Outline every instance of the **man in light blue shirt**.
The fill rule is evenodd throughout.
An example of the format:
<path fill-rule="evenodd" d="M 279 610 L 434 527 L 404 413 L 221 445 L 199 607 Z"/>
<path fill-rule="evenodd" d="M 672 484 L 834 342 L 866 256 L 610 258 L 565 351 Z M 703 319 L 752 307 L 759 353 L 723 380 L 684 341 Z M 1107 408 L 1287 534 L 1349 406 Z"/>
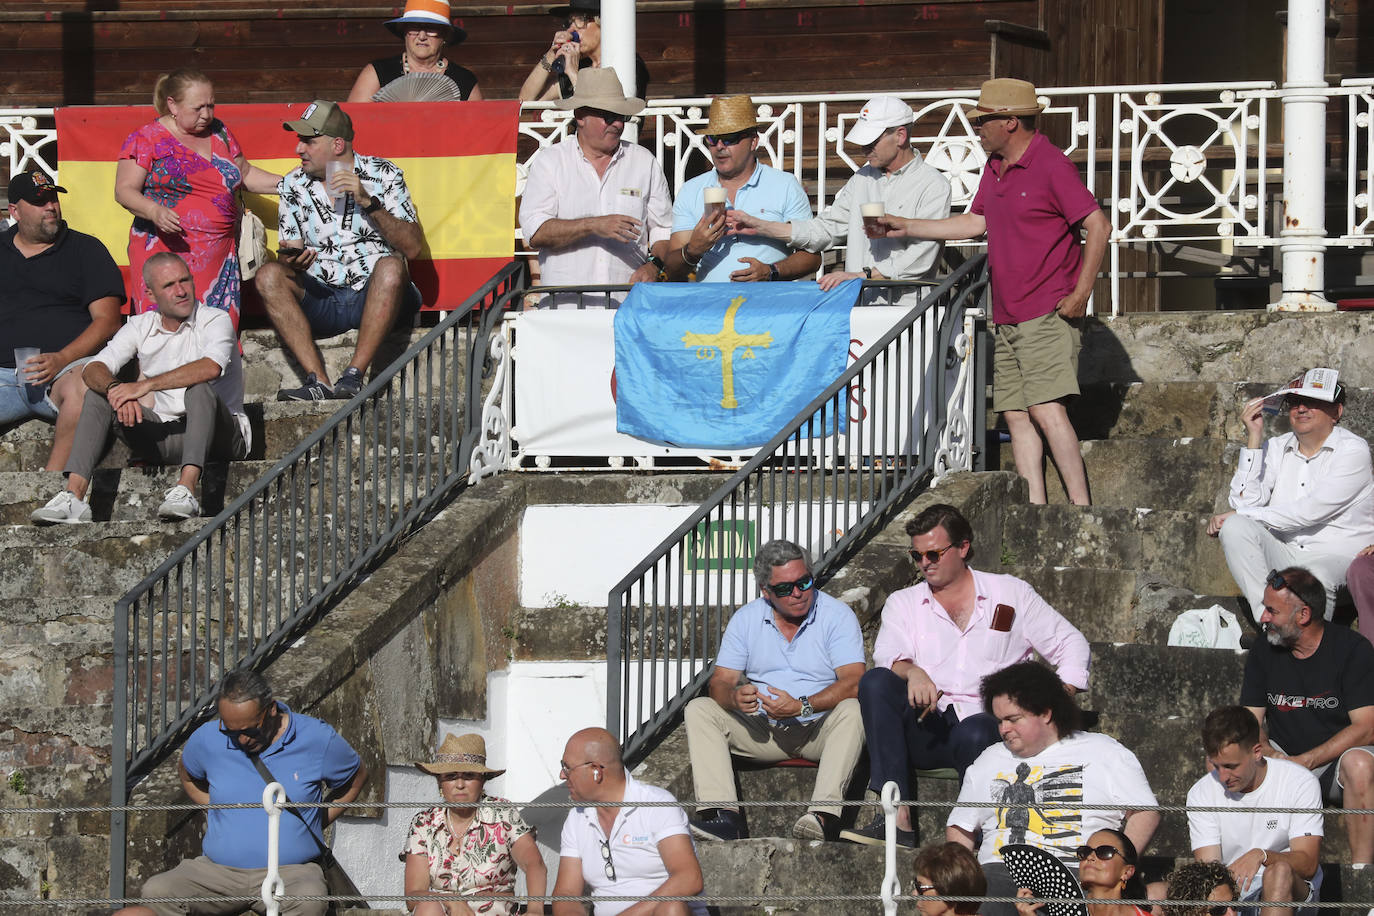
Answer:
<path fill-rule="evenodd" d="M 738 609 L 726 628 L 705 696 L 693 700 L 686 708 L 685 719 L 696 799 L 720 808 L 700 807 L 690 826 L 695 837 L 710 840 L 747 838 L 747 826 L 738 809 L 727 805 L 737 799 L 730 754 L 768 763 L 799 757 L 819 763 L 810 809 L 792 827 L 795 838 L 821 840 L 837 838 L 841 800 L 863 746 L 864 738 L 856 691 L 865 667 L 861 627 L 849 607 L 817 590 L 808 552 L 793 542 L 775 539 L 759 547 L 753 570 L 763 596 Z"/>
<path fill-rule="evenodd" d="M 819 255 L 804 250 L 792 251 L 778 240 L 736 233 L 737 224 L 734 214 L 740 212 L 761 220 L 787 222 L 810 219 L 813 215 L 806 195 L 796 177 L 762 164 L 757 161 L 759 123 L 754 105 L 748 96 L 720 96 L 711 102 L 707 125 L 702 131 L 715 168 L 686 182 L 677 196 L 665 272 L 670 280 L 693 278 L 705 282 L 743 282 L 794 279 L 813 275 L 821 263 Z M 706 189 L 723 189 L 724 207 L 706 207 L 703 195 Z"/>

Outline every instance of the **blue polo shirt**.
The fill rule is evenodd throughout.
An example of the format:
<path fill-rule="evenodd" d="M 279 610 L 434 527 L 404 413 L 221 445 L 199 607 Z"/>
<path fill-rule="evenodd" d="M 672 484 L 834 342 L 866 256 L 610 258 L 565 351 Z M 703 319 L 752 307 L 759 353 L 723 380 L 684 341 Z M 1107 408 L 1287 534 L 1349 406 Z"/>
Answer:
<path fill-rule="evenodd" d="M 848 606 L 818 590 L 811 610 L 790 642 L 777 630 L 771 606 L 761 597 L 746 604 L 733 615 L 726 629 L 715 663 L 719 667 L 742 671 L 756 685 L 781 688 L 793 697 L 810 696 L 835 683 L 837 667 L 865 661 L 862 634 L 857 618 Z"/>
<path fill-rule="evenodd" d="M 793 175 L 758 163 L 754 172 L 736 194 L 733 207 L 766 220 L 788 222 L 812 219 L 811 206 L 801 185 Z M 704 282 L 729 282 L 730 274 L 745 267 L 738 258 L 752 257 L 766 264 L 778 262 L 790 253 L 789 246 L 784 242 L 759 236 L 725 235 L 704 255 L 696 272 L 698 280 Z M 697 225 L 704 213 L 703 188 L 721 186 L 715 169 L 687 181 L 675 199 L 672 232 L 689 231 Z"/>
<path fill-rule="evenodd" d="M 207 826 L 202 852 L 216 864 L 238 868 L 266 868 L 267 816 L 260 804 L 265 783 L 248 756 L 219 731 L 220 722 L 217 718 L 199 727 L 186 742 L 181 760 L 188 774 L 197 781 L 208 781 L 211 804 L 254 803 L 257 807 L 246 809 L 213 809 L 207 812 Z M 362 762 L 357 754 L 326 722 L 292 711 L 280 701 L 277 706 L 290 716 L 285 734 L 259 755 L 261 760 L 285 790 L 290 802 L 320 802 L 326 786 L 331 789 L 350 783 Z M 319 848 L 299 819 L 284 810 L 280 822 L 280 864 L 301 864 L 318 858 Z M 323 808 L 297 809 L 318 835 L 322 833 Z"/>

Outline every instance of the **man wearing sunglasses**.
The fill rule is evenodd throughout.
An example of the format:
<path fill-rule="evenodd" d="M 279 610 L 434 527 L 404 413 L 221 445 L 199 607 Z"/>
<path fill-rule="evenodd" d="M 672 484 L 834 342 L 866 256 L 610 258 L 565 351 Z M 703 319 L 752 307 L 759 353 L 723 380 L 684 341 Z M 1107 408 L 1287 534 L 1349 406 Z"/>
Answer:
<path fill-rule="evenodd" d="M 1250 711 L 1263 729 L 1260 744 L 1265 757 L 1287 759 L 1313 773 L 1327 802 L 1357 809 L 1374 808 L 1374 649 L 1367 639 L 1344 626 L 1327 626 L 1324 618 L 1327 590 L 1306 568 L 1290 567 L 1268 573 L 1263 593 L 1262 623 L 1266 639 L 1249 649 L 1239 702 Z M 1374 816 L 1349 814 L 1344 815 L 1352 862 L 1360 869 L 1374 862 Z"/>
<path fill-rule="evenodd" d="M 1030 503 L 1045 503 L 1044 446 L 1047 442 L 1069 499 L 1073 504 L 1088 505 L 1090 496 L 1077 435 L 1068 417 L 1065 401 L 1078 394 L 1077 369 L 1081 325 L 1111 231 L 1110 221 L 1080 179 L 1077 167 L 1035 127 L 1042 108 L 1033 85 L 1022 80 L 1002 78 L 983 82 L 978 104 L 967 113 L 988 160 L 969 211 L 940 221 L 884 217 L 888 238 L 971 239 L 987 235 L 996 343 L 994 366 L 994 410 L 1001 413 L 1010 434 L 1016 470 L 1029 483 Z"/>
<path fill-rule="evenodd" d="M 775 540 L 760 546 L 753 568 L 762 596 L 743 606 L 730 618 L 705 695 L 694 700 L 686 707 L 685 720 L 698 812 L 691 826 L 694 835 L 707 841 L 747 838 L 745 819 L 733 804 L 737 799 L 731 754 L 769 764 L 799 757 L 819 763 L 810 809 L 794 823 L 793 836 L 808 840 L 836 839 L 842 798 L 864 744 L 856 691 L 865 666 L 860 624 L 850 608 L 818 590 L 807 551 L 791 541 Z"/>
<path fill-rule="evenodd" d="M 541 286 L 629 284 L 657 280 L 666 255 L 671 223 L 671 198 L 662 167 L 647 149 L 622 139 L 626 121 L 644 108 L 643 99 L 627 98 L 614 69 L 584 69 L 573 97 L 555 102 L 557 108 L 574 111 L 576 134 L 534 156 L 520 206 L 520 221 L 528 246 L 538 250 Z M 555 296 L 552 305 L 578 305 L 575 295 Z M 596 305 L 605 305 L 606 299 L 598 295 Z"/>
<path fill-rule="evenodd" d="M 756 107 L 748 95 L 719 96 L 711 102 L 707 125 L 700 131 L 714 169 L 685 182 L 677 196 L 665 275 L 674 280 L 695 279 L 705 282 L 746 282 L 796 279 L 812 275 L 820 265 L 820 256 L 807 251 L 791 251 L 781 241 L 737 232 L 740 212 L 765 221 L 794 221 L 812 218 L 810 203 L 796 177 L 758 162 L 759 130 Z M 706 207 L 703 195 L 707 188 L 722 188 L 726 196 L 726 208 Z"/>
<path fill-rule="evenodd" d="M 1325 584 L 1327 617 L 1334 608 L 1337 589 L 1345 583 L 1347 570 L 1359 551 L 1374 541 L 1374 482 L 1369 445 L 1363 438 L 1337 425 L 1344 414 L 1345 391 L 1334 368 L 1309 369 L 1272 394 L 1246 401 L 1241 412 L 1247 435 L 1229 491 L 1230 511 L 1210 518 L 1207 533 L 1220 539 L 1229 569 L 1257 622 L 1262 616 L 1265 571 L 1292 565 L 1306 568 Z M 1290 432 L 1264 440 L 1264 418 L 1280 409 L 1287 415 Z"/>
<path fill-rule="evenodd" d="M 1305 768 L 1289 760 L 1265 758 L 1257 718 L 1242 706 L 1227 706 L 1210 711 L 1202 726 L 1202 740 L 1209 772 L 1194 784 L 1187 797 L 1190 843 L 1197 861 L 1226 863 L 1237 884 L 1241 902 L 1311 902 L 1318 899 L 1322 875 L 1319 863 L 1323 833 L 1322 798 L 1318 780 Z M 1264 916 L 1287 916 L 1289 909 L 1271 908 Z M 1258 811 L 1263 808 L 1302 809 L 1281 811 Z M 1235 809 L 1219 811 L 1194 810 L 1203 808 Z"/>
<path fill-rule="evenodd" d="M 907 239 L 870 238 L 866 232 L 862 206 L 877 203 L 887 212 L 903 217 L 936 220 L 950 216 L 951 187 L 949 181 L 937 170 L 924 162 L 911 145 L 911 130 L 916 117 L 909 105 L 893 95 L 880 95 L 866 102 L 845 139 L 861 149 L 866 162 L 840 190 L 818 218 L 791 222 L 770 222 L 741 211 L 734 213 L 737 232 L 781 240 L 791 248 L 821 253 L 843 243 L 847 247 L 843 269 L 823 275 L 818 284 L 826 292 L 850 278 L 920 280 L 933 274 L 943 247 L 939 241 Z M 918 291 L 908 293 L 913 305 Z"/>
<path fill-rule="evenodd" d="M 887 781 L 897 782 L 901 798 L 913 798 L 911 771 L 952 768 L 961 776 L 986 748 L 998 742 L 997 721 L 983 710 L 980 689 L 982 678 L 1012 663 L 1024 661 L 1038 653 L 1052 664 L 1069 695 L 1088 686 L 1090 648 L 1086 638 L 1025 582 L 1014 577 L 976 571 L 966 564 L 973 552 L 971 524 L 952 504 L 933 504 L 909 520 L 905 529 L 913 544 L 909 552 L 925 581 L 888 596 L 874 648 L 874 667 L 863 675 L 858 693 L 870 758 L 870 788 L 877 793 Z M 866 828 L 841 831 L 841 839 L 869 845 L 883 845 L 886 825 L 881 811 Z M 904 806 L 898 811 L 898 842 L 915 846 L 911 811 Z"/>
<path fill-rule="evenodd" d="M 251 804 L 249 808 L 208 810 L 202 855 L 146 880 L 140 892 L 143 898 L 186 897 L 259 897 L 266 872 L 267 815 L 260 805 L 267 780 L 259 767 L 284 786 L 289 802 L 355 801 L 368 776 L 357 753 L 328 724 L 292 710 L 272 696 L 271 688 L 259 673 L 239 669 L 225 677 L 217 701 L 218 718 L 199 727 L 186 742 L 177 767 L 184 791 L 194 804 Z M 327 902 L 289 899 L 303 895 L 322 896 L 330 893 L 319 860 L 323 853 L 322 831 L 345 809 L 335 807 L 294 809 L 280 818 L 280 869 L 287 897 L 282 913 L 323 915 Z M 123 909 L 116 916 L 168 916 L 187 912 L 228 913 L 225 904 L 191 905 L 152 903 Z"/>

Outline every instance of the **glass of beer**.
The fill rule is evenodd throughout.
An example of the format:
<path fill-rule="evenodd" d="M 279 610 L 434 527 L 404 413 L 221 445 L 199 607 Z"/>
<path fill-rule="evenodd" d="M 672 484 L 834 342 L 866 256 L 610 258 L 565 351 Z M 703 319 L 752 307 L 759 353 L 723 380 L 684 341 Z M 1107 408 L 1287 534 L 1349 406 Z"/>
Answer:
<path fill-rule="evenodd" d="M 703 189 L 703 200 L 705 212 L 709 215 L 713 209 L 723 214 L 726 207 L 726 192 L 724 188 L 719 186 L 711 186 Z"/>
<path fill-rule="evenodd" d="M 881 202 L 870 202 L 861 204 L 861 212 L 865 234 L 870 238 L 883 238 L 886 234 L 884 228 L 880 226 L 879 221 L 885 216 L 885 205 Z"/>

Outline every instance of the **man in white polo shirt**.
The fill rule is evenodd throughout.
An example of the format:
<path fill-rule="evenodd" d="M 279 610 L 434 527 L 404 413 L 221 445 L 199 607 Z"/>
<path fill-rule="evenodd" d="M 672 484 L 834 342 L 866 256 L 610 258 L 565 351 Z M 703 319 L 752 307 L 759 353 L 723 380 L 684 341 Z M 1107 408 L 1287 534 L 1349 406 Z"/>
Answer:
<path fill-rule="evenodd" d="M 1318 780 L 1308 769 L 1287 759 L 1264 757 L 1258 719 L 1241 705 L 1214 709 L 1203 722 L 1202 738 L 1209 771 L 1192 786 L 1187 797 L 1190 844 L 1197 861 L 1225 863 L 1237 883 L 1241 902 L 1309 902 L 1317 899 L 1322 874 L 1319 862 L 1323 833 L 1322 798 Z M 1268 916 L 1284 916 L 1288 908 L 1272 908 Z M 1232 811 L 1204 811 L 1199 808 L 1236 809 Z"/>
<path fill-rule="evenodd" d="M 201 514 L 195 492 L 206 460 L 242 459 L 248 454 L 251 434 L 243 408 L 242 363 L 229 313 L 205 306 L 196 301 L 194 282 L 185 262 L 174 253 L 159 253 L 145 262 L 142 281 L 158 309 L 132 317 L 83 370 L 87 391 L 66 471 L 66 487 L 30 517 L 35 524 L 77 524 L 91 521 L 91 510 L 85 499 L 92 473 L 112 431 L 141 456 L 161 464 L 181 464 L 179 482 L 166 491 L 157 515 L 164 520 L 181 520 Z M 132 359 L 138 359 L 139 379 L 122 383 L 115 375 Z"/>

